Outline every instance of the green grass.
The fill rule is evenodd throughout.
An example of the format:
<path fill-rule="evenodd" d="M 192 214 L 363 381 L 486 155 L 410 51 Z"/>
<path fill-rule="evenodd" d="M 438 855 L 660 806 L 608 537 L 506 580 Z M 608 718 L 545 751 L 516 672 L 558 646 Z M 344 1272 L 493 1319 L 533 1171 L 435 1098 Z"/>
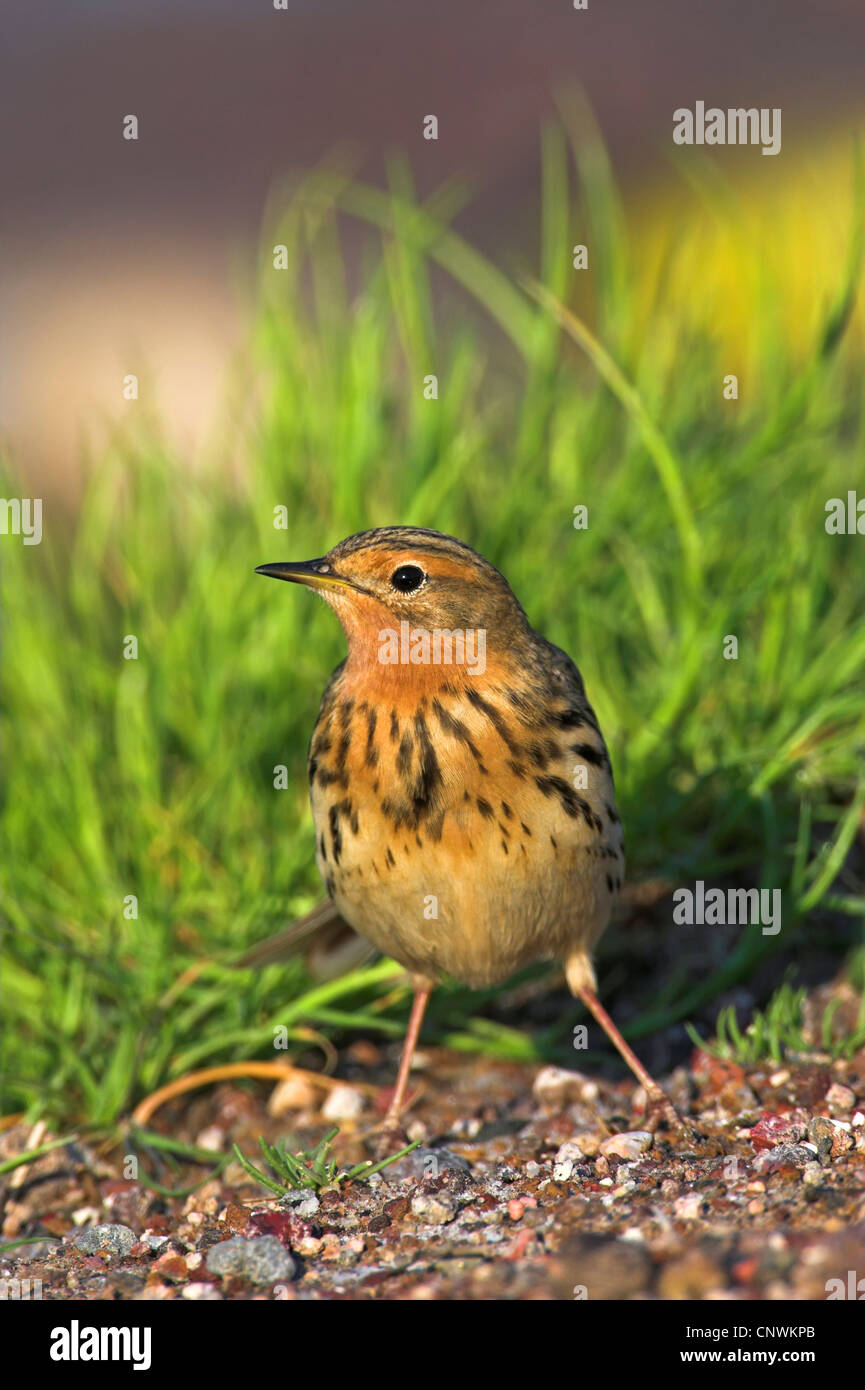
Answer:
<path fill-rule="evenodd" d="M 420 207 L 401 164 L 387 194 L 329 172 L 312 175 L 286 205 L 275 198 L 264 229 L 254 331 L 237 373 L 213 466 L 197 476 L 165 444 L 143 405 L 93 465 L 85 498 L 73 518 L 46 506 L 44 544 L 32 548 L 3 537 L 3 880 L 4 1108 L 61 1121 L 110 1126 L 145 1093 L 197 1066 L 269 1054 L 275 1025 L 286 1024 L 293 1053 L 352 1027 L 390 1039 L 406 1014 L 386 961 L 324 986 L 310 986 L 300 965 L 237 974 L 227 962 L 319 897 L 305 779 L 305 753 L 324 681 L 344 653 L 338 625 L 310 596 L 265 584 L 252 573 L 258 562 L 315 556 L 357 529 L 396 522 L 431 526 L 463 537 L 504 570 L 535 626 L 577 659 L 611 747 L 632 877 L 665 875 L 678 884 L 733 878 L 784 891 L 784 928 L 778 940 L 747 929 L 726 959 L 696 980 L 671 967 L 669 988 L 630 1027 L 633 1038 L 690 1015 L 754 972 L 767 953 L 806 937 L 818 908 L 862 914 L 851 858 L 864 807 L 861 540 L 825 534 L 824 504 L 863 480 L 862 342 L 850 327 L 862 256 L 862 178 L 838 206 L 814 208 L 847 238 L 794 341 L 777 309 L 787 292 L 762 244 L 696 193 L 661 234 L 663 255 L 641 258 L 642 225 L 622 207 L 598 140 L 583 120 L 573 162 L 560 131 L 543 137 L 544 186 L 537 262 L 492 265 L 449 228 L 465 194 L 449 187 Z M 730 360 L 721 322 L 696 323 L 672 288 L 711 220 L 722 215 L 755 294 L 739 402 L 723 401 L 720 383 Z M 478 1017 L 489 997 L 452 989 L 432 1009 L 432 1035 L 509 1057 L 569 1048 L 570 1015 L 557 1042 Z M 772 238 L 807 260 L 814 227 L 768 218 Z M 367 228 L 362 270 L 346 271 L 342 239 L 347 219 Z M 707 252 L 692 297 L 709 294 L 721 269 Z M 590 271 L 572 270 L 570 247 L 590 243 Z M 272 269 L 270 246 L 288 246 L 289 270 Z M 739 660 L 722 659 L 724 635 L 738 636 Z M 423 378 L 438 375 L 439 400 L 424 399 Z M 274 790 L 274 766 L 288 767 L 288 790 Z M 579 503 L 589 507 L 588 530 L 571 525 Z M 138 638 L 138 660 L 122 659 L 128 634 Z M 288 530 L 273 528 L 278 506 L 287 507 Z M 4 496 L 29 492 L 9 475 Z M 137 897 L 138 918 L 123 915 L 128 896 Z"/>
<path fill-rule="evenodd" d="M 819 1040 L 806 1034 L 804 1014 L 808 992 L 785 981 L 772 996 L 765 1010 L 756 1010 L 744 1030 L 740 1027 L 735 1006 L 729 1004 L 718 1014 L 716 1038 L 708 1043 L 689 1025 L 685 1026 L 695 1045 L 723 1060 L 732 1060 L 742 1065 L 751 1065 L 766 1060 L 779 1064 L 785 1060 L 823 1054 L 832 1059 L 849 1058 L 865 1046 L 865 991 L 855 1025 L 850 1033 L 835 1037 L 833 1023 L 840 1001 L 837 995 L 827 1006 L 821 1018 Z"/>
<path fill-rule="evenodd" d="M 346 1170 L 340 1170 L 337 1163 L 330 1155 L 331 1143 L 340 1130 L 333 1128 L 324 1135 L 313 1148 L 290 1154 L 283 1140 L 272 1146 L 262 1138 L 258 1140 L 262 1156 L 274 1175 L 275 1180 L 258 1168 L 243 1154 L 238 1145 L 233 1145 L 234 1156 L 251 1178 L 268 1191 L 282 1197 L 289 1192 L 308 1189 L 316 1192 L 360 1179 L 365 1179 L 398 1161 L 419 1146 L 419 1139 L 377 1163 L 367 1160 Z"/>

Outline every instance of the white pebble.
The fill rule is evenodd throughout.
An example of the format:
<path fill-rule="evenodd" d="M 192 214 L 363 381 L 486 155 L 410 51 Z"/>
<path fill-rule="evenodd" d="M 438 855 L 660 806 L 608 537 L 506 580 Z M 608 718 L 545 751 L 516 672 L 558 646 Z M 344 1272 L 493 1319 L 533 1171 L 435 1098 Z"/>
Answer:
<path fill-rule="evenodd" d="M 333 1088 L 325 1101 L 321 1111 L 323 1118 L 330 1120 L 341 1121 L 353 1120 L 359 1117 L 363 1108 L 363 1098 L 357 1090 L 350 1086 L 339 1085 Z"/>

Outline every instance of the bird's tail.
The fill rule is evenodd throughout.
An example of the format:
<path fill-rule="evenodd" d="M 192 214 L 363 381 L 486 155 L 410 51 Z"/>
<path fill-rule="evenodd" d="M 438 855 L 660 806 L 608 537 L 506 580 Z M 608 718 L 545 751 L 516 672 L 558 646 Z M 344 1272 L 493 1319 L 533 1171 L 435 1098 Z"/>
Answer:
<path fill-rule="evenodd" d="M 358 967 L 375 954 L 375 948 L 358 935 L 343 918 L 330 900 L 326 900 L 286 927 L 253 947 L 232 964 L 239 968 L 257 968 L 303 956 L 311 977 L 321 982 L 338 977 Z"/>

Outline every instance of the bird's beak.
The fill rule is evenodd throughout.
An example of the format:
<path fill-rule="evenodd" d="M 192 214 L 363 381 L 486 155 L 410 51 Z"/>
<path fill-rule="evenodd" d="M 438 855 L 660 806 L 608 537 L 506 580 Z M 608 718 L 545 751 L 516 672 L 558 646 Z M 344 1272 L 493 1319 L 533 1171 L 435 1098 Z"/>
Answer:
<path fill-rule="evenodd" d="M 258 566 L 254 572 L 283 580 L 301 584 L 318 589 L 340 589 L 357 587 L 348 580 L 334 573 L 331 565 L 324 559 L 317 559 L 306 562 L 279 562 Z"/>

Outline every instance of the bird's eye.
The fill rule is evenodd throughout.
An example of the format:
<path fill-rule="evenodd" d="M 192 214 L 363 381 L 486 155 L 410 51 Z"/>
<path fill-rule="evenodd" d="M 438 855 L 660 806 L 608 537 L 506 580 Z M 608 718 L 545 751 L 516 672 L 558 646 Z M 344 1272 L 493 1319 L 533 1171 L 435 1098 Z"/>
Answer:
<path fill-rule="evenodd" d="M 410 593 L 419 588 L 425 577 L 424 571 L 416 565 L 407 564 L 397 568 L 391 576 L 390 581 L 391 585 L 401 593 Z"/>

